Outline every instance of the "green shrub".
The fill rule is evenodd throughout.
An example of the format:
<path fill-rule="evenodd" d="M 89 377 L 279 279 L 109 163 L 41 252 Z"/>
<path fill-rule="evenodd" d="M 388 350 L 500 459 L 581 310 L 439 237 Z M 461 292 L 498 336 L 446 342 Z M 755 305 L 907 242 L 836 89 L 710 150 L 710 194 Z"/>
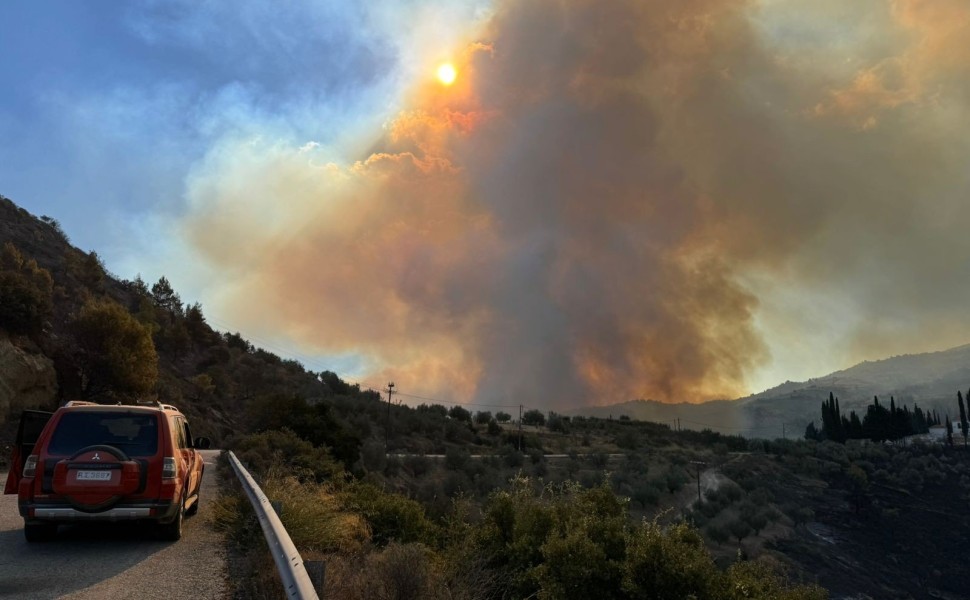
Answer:
<path fill-rule="evenodd" d="M 371 536 L 363 518 L 344 509 L 328 486 L 309 482 L 301 482 L 295 477 L 283 475 L 277 472 L 269 472 L 259 486 L 271 501 L 281 503 L 280 519 L 297 548 L 303 551 L 338 552 L 358 552 Z M 219 497 L 212 505 L 213 525 L 219 530 L 227 532 L 236 542 L 246 546 L 262 548 L 261 529 L 254 517 L 252 506 L 235 483 L 234 490 Z"/>
<path fill-rule="evenodd" d="M 295 475 L 302 479 L 310 479 L 318 482 L 327 481 L 341 481 L 343 477 L 343 469 L 329 454 L 325 448 L 319 448 L 287 429 L 282 429 L 247 435 L 231 440 L 230 445 L 239 459 L 257 478 L 261 478 L 274 469 Z"/>
<path fill-rule="evenodd" d="M 657 522 L 647 522 L 632 531 L 629 537 L 624 577 L 624 586 L 630 598 L 658 600 L 672 598 L 718 598 L 723 585 L 721 581 L 722 576 L 704 546 L 703 540 L 696 530 L 685 524 L 679 524 L 665 531 Z"/>
<path fill-rule="evenodd" d="M 281 503 L 280 519 L 297 548 L 327 552 L 358 552 L 364 543 L 370 539 L 368 524 L 360 515 L 348 510 L 328 486 L 314 483 L 301 483 L 296 477 L 281 477 L 271 474 L 261 486 L 268 499 Z"/>
<path fill-rule="evenodd" d="M 355 483 L 348 486 L 338 494 L 342 506 L 347 510 L 360 513 L 370 526 L 374 543 L 385 544 L 393 540 L 403 543 L 420 542 L 433 545 L 438 534 L 438 527 L 428 519 L 422 506 L 417 502 L 398 494 L 389 493 L 371 484 Z"/>

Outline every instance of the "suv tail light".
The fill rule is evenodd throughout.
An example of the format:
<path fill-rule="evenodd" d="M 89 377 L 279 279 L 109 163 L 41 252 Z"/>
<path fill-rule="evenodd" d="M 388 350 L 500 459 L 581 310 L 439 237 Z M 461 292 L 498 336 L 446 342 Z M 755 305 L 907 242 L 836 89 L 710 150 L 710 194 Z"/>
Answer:
<path fill-rule="evenodd" d="M 28 456 L 24 465 L 22 472 L 22 477 L 33 477 L 35 476 L 37 461 L 38 463 L 38 455 L 33 454 Z"/>
<path fill-rule="evenodd" d="M 176 465 L 174 457 L 163 457 L 162 476 L 163 479 L 174 479 L 176 475 Z"/>

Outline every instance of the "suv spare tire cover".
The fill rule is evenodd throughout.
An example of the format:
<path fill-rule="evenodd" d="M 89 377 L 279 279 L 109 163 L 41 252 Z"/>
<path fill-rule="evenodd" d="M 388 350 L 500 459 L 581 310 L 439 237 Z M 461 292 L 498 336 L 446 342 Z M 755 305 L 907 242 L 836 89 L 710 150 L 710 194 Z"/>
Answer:
<path fill-rule="evenodd" d="M 115 504 L 121 497 L 134 491 L 138 484 L 140 465 L 128 457 L 125 452 L 116 447 L 107 445 L 93 445 L 81 449 L 68 459 L 59 461 L 56 465 L 52 484 L 55 492 L 63 495 L 68 502 L 78 510 L 86 512 L 97 512 L 106 510 Z"/>

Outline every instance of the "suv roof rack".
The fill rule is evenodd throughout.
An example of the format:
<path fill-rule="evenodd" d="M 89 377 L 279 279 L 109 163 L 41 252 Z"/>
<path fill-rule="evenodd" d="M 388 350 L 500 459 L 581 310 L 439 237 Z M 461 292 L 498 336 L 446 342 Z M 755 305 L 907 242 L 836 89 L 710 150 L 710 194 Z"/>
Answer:
<path fill-rule="evenodd" d="M 171 404 L 163 403 L 156 399 L 154 400 L 138 400 L 136 404 L 143 406 L 152 406 L 158 408 L 162 410 L 173 410 L 179 412 L 181 412 L 177 407 Z"/>
<path fill-rule="evenodd" d="M 72 400 L 65 403 L 63 407 L 80 406 L 95 406 L 99 404 L 95 402 L 76 400 Z"/>

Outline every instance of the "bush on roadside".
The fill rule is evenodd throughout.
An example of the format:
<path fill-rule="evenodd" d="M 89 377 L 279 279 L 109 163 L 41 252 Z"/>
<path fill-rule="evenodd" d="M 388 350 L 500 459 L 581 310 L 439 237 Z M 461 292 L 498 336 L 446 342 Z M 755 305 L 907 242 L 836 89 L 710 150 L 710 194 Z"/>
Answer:
<path fill-rule="evenodd" d="M 382 545 L 395 541 L 402 543 L 421 542 L 433 546 L 439 533 L 437 527 L 426 515 L 423 507 L 417 502 L 398 494 L 389 493 L 371 484 L 353 483 L 337 494 L 342 508 L 362 515 L 371 529 L 373 542 Z"/>
<path fill-rule="evenodd" d="M 232 440 L 230 444 L 239 459 L 253 475 L 259 478 L 274 469 L 294 475 L 300 478 L 318 482 L 327 481 L 340 481 L 343 477 L 343 470 L 341 465 L 333 459 L 325 448 L 315 446 L 287 429 L 281 429 L 243 436 Z"/>

